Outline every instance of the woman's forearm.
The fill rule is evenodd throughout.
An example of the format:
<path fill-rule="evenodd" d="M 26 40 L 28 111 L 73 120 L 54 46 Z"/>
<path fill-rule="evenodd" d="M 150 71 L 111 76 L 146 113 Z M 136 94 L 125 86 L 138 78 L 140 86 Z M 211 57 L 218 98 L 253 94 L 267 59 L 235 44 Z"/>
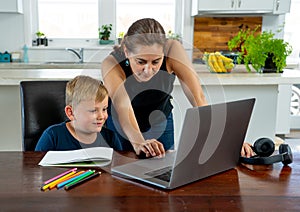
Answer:
<path fill-rule="evenodd" d="M 185 80 L 185 81 L 180 80 L 183 90 L 188 99 L 192 105 L 193 106 L 202 106 L 207 105 L 207 101 L 202 89 L 202 88 L 199 82 L 198 83 L 198 78 L 192 74 L 191 74 L 190 78 Z"/>
<path fill-rule="evenodd" d="M 134 143 L 141 143 L 145 140 L 144 139 L 141 132 L 140 131 L 139 127 L 133 112 L 131 108 L 119 107 L 116 108 L 118 115 L 118 119 L 122 129 L 130 142 L 133 144 Z"/>

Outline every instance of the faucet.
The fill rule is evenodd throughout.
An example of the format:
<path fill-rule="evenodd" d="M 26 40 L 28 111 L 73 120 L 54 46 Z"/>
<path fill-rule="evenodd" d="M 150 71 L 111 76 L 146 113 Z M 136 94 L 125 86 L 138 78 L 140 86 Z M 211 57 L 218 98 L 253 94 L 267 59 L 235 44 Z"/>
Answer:
<path fill-rule="evenodd" d="M 74 53 L 79 59 L 79 63 L 83 63 L 83 50 L 85 49 L 81 48 L 77 49 L 80 51 L 76 51 L 75 49 L 71 48 L 66 48 L 66 51 L 69 51 Z"/>

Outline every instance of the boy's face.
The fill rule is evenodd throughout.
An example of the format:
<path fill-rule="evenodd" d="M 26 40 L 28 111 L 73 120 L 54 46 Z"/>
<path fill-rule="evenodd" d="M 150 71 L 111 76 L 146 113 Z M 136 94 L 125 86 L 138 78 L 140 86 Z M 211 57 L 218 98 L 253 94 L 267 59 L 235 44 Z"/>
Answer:
<path fill-rule="evenodd" d="M 101 102 L 96 102 L 93 100 L 80 102 L 74 109 L 73 107 L 73 114 L 74 116 L 73 125 L 75 129 L 75 132 L 84 134 L 95 133 L 100 132 L 104 124 L 108 117 L 107 111 L 108 105 L 108 97 L 104 97 L 106 98 Z"/>

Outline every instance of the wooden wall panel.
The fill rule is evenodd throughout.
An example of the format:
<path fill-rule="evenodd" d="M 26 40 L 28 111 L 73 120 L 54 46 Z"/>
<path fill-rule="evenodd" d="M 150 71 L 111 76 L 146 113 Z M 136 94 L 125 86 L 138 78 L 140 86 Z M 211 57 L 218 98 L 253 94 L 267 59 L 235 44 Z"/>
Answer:
<path fill-rule="evenodd" d="M 241 28 L 249 27 L 249 28 L 253 29 L 258 25 L 262 26 L 262 17 L 195 17 L 194 22 L 194 48 L 193 58 L 202 58 L 202 53 L 206 51 L 209 52 L 224 50 L 228 50 L 227 43 L 232 37 L 236 35 Z"/>

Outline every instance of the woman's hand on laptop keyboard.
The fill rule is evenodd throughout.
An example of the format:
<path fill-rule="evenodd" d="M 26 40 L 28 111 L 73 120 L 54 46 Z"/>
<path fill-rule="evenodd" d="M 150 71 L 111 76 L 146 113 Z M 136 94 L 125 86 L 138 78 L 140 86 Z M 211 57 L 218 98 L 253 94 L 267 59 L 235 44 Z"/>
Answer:
<path fill-rule="evenodd" d="M 147 139 L 149 140 L 145 140 L 145 142 L 139 143 L 134 143 L 132 144 L 135 151 L 139 158 L 159 157 L 164 157 L 165 155 L 165 151 L 162 143 L 161 143 L 155 139 Z"/>

